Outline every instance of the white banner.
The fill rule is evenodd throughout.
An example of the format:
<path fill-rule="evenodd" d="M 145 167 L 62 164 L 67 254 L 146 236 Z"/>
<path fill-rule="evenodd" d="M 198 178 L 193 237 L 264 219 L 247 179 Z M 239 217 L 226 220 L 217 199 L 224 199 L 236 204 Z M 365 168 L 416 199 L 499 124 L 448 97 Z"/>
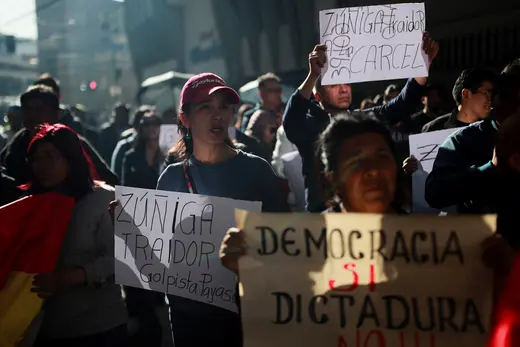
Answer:
<path fill-rule="evenodd" d="M 217 306 L 237 313 L 235 298 L 236 275 L 221 265 L 219 258 L 220 245 L 228 229 L 235 225 L 234 214 L 235 208 L 261 212 L 261 202 L 252 202 L 182 193 L 140 189 L 127 187 L 116 186 L 116 199 L 121 201 L 114 215 L 115 225 L 115 273 L 116 283 L 170 294 Z"/>
<path fill-rule="evenodd" d="M 320 28 L 320 43 L 327 46 L 327 63 L 322 75 L 322 84 L 327 85 L 428 76 L 428 59 L 422 48 L 422 36 L 426 28 L 426 17 L 424 3 L 410 3 L 374 6 L 367 6 L 327 10 L 319 12 Z"/>

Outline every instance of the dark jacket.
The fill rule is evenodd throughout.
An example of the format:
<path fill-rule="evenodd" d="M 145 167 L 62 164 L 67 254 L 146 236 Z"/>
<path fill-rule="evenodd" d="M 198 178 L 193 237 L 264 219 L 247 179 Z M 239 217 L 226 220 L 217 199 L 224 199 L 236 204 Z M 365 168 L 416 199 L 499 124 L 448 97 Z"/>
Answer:
<path fill-rule="evenodd" d="M 413 132 L 413 134 L 417 134 L 422 132 L 423 127 L 427 124 L 435 120 L 441 116 L 440 114 L 432 113 L 428 114 L 423 111 L 425 110 L 421 110 L 410 117 L 410 123 L 411 129 Z"/>
<path fill-rule="evenodd" d="M 160 165 L 162 162 L 156 167 L 150 167 L 147 162 L 145 148 L 141 147 L 133 148 L 127 151 L 123 159 L 123 166 L 121 180 L 122 185 L 131 187 L 147 189 L 156 189 L 158 180 L 160 173 Z"/>
<path fill-rule="evenodd" d="M 440 209 L 456 205 L 459 213 L 489 213 L 494 212 L 490 205 L 492 200 L 496 182 L 495 178 L 496 170 L 491 162 L 498 132 L 498 124 L 493 119 L 487 119 L 467 126 L 457 131 L 445 140 L 439 149 L 431 172 L 428 176 L 425 187 L 425 199 L 431 207 Z"/>
<path fill-rule="evenodd" d="M 9 176 L 13 177 L 17 185 L 23 184 L 27 183 L 30 177 L 28 168 L 26 164 L 26 156 L 29 145 L 32 138 L 32 133 L 24 127 L 14 136 L 6 147 L 0 153 L 1 164 L 6 168 Z M 96 151 L 92 147 L 90 143 L 86 139 L 81 136 L 79 136 L 85 151 L 89 156 L 101 180 L 112 186 L 119 184 L 119 180 L 117 176 L 111 172 L 107 165 Z"/>
<path fill-rule="evenodd" d="M 272 151 L 267 150 L 260 142 L 259 140 L 253 137 L 247 135 L 242 131 L 237 129 L 235 137 L 236 142 L 244 145 L 243 151 L 248 153 L 253 154 L 267 160 L 272 156 Z"/>
<path fill-rule="evenodd" d="M 116 147 L 113 152 L 111 159 L 111 169 L 114 173 L 120 177 L 122 177 L 123 165 L 123 160 L 125 155 L 132 147 L 134 143 L 135 139 L 135 133 L 134 135 L 121 140 L 117 143 Z"/>
<path fill-rule="evenodd" d="M 326 209 L 318 187 L 315 169 L 315 143 L 323 131 L 330 123 L 331 116 L 316 103 L 303 97 L 298 90 L 290 97 L 283 119 L 283 124 L 287 137 L 298 149 L 302 158 L 302 171 L 305 181 L 307 206 L 307 210 L 311 212 L 320 212 Z M 371 112 L 387 124 L 392 125 L 397 123 L 405 117 L 411 115 L 417 108 L 420 104 L 421 98 L 423 94 L 424 86 L 419 85 L 414 79 L 410 79 L 397 97 L 385 105 L 361 111 L 367 113 Z"/>
<path fill-rule="evenodd" d="M 84 136 L 85 135 L 84 130 L 84 128 L 81 122 L 78 118 L 73 116 L 69 109 L 65 108 L 64 106 L 60 106 L 60 111 L 61 115 L 59 123 L 63 124 L 69 127 L 74 130 L 74 131 L 80 135 Z"/>
<path fill-rule="evenodd" d="M 104 124 L 100 132 L 99 137 L 99 143 L 98 150 L 102 157 L 107 163 L 111 161 L 112 156 L 118 142 L 121 134 L 114 123 Z"/>
<path fill-rule="evenodd" d="M 457 118 L 459 111 L 456 109 L 450 113 L 439 117 L 428 123 L 423 126 L 422 131 L 423 133 L 436 131 L 441 130 L 452 129 L 462 127 L 469 125 L 470 124 L 462 122 Z"/>

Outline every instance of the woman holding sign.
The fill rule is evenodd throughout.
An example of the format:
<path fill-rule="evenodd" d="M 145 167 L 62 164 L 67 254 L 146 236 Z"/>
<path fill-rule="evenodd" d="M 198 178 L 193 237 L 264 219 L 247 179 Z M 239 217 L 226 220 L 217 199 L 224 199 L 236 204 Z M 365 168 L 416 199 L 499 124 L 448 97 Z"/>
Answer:
<path fill-rule="evenodd" d="M 329 202 L 330 207 L 326 212 L 387 213 L 405 213 L 402 208 L 403 202 L 402 194 L 401 171 L 397 165 L 396 152 L 391 135 L 387 127 L 376 119 L 359 112 L 346 115 L 339 115 L 334 120 L 325 130 L 321 138 L 321 159 L 325 168 L 324 177 L 327 182 L 319 182 L 322 189 L 322 199 Z M 221 250 L 221 258 L 223 265 L 229 269 L 238 273 L 238 257 L 245 253 L 243 233 L 236 229 L 231 229 L 223 242 Z"/>
<path fill-rule="evenodd" d="M 162 190 L 222 197 L 238 200 L 261 201 L 263 210 L 270 212 L 284 212 L 288 210 L 280 189 L 276 186 L 278 181 L 270 165 L 264 159 L 236 150 L 228 136 L 228 129 L 233 119 L 233 107 L 240 102 L 239 95 L 216 74 L 204 73 L 190 78 L 183 87 L 180 97 L 180 118 L 179 127 L 182 137 L 175 147 L 175 156 L 180 162 L 168 166 L 159 179 L 157 189 Z M 242 341 L 240 319 L 237 314 L 212 305 L 169 295 L 172 328 L 176 347 L 197 346 L 240 346 Z"/>
<path fill-rule="evenodd" d="M 364 114 L 352 113 L 354 114 L 337 116 L 324 132 L 321 137 L 321 158 L 325 170 L 324 175 L 330 189 L 324 192 L 324 201 L 329 201 L 330 208 L 326 212 L 348 213 L 404 214 L 401 190 L 403 186 L 401 182 L 401 171 L 397 164 L 395 148 L 389 130 L 379 121 Z M 230 229 L 222 244 L 221 251 L 221 261 L 224 266 L 238 274 L 238 258 L 246 254 L 247 248 L 242 230 Z M 509 262 L 510 250 L 500 237 L 493 237 L 483 242 L 484 254 L 484 261 L 495 269 L 495 274 L 501 274 Z"/>

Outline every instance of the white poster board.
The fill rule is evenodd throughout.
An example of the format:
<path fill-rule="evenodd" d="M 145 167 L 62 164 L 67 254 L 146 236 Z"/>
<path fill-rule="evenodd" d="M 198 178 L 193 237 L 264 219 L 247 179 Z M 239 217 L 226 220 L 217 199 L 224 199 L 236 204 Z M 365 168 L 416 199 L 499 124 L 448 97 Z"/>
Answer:
<path fill-rule="evenodd" d="M 327 63 L 322 73 L 322 84 L 326 85 L 395 79 L 428 76 L 428 59 L 422 48 L 422 36 L 426 28 L 426 17 L 424 3 L 408 3 L 387 5 L 355 7 L 320 11 L 319 15 L 320 27 L 320 43 L 327 46 Z"/>
<path fill-rule="evenodd" d="M 485 347 L 488 341 L 493 300 L 492 272 L 482 261 L 482 242 L 496 231 L 496 216 L 482 216 L 472 215 L 443 217 L 409 215 L 405 216 L 349 213 L 262 214 L 237 212 L 237 222 L 245 232 L 248 254 L 239 260 L 241 292 L 241 312 L 244 347 Z"/>
<path fill-rule="evenodd" d="M 181 137 L 178 131 L 178 126 L 170 124 L 161 125 L 159 141 L 159 145 L 163 153 L 167 153 L 169 149 L 173 147 Z"/>
<path fill-rule="evenodd" d="M 412 135 L 409 136 L 410 155 L 416 158 L 419 162 L 419 169 L 412 174 L 412 211 L 415 213 L 434 213 L 438 214 L 442 212 L 454 212 L 454 208 L 449 208 L 443 211 L 440 211 L 429 206 L 424 197 L 426 180 L 428 175 L 431 171 L 439 148 L 446 139 L 459 128 L 449 129 Z"/>
<path fill-rule="evenodd" d="M 235 300 L 236 275 L 223 267 L 220 262 L 219 253 L 221 243 L 228 229 L 235 226 L 234 213 L 235 208 L 261 212 L 261 202 L 239 201 L 225 198 L 209 197 L 199 195 L 116 186 L 116 199 L 120 201 L 114 216 L 115 228 L 115 275 L 116 283 L 165 293 L 213 305 L 230 311 L 237 312 Z"/>

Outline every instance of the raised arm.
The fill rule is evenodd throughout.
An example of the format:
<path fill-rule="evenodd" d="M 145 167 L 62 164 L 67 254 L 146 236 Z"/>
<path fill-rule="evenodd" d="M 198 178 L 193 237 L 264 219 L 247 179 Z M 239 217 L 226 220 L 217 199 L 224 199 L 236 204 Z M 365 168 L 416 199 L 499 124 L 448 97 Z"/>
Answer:
<path fill-rule="evenodd" d="M 324 45 L 317 45 L 309 55 L 309 73 L 305 80 L 290 98 L 287 105 L 283 118 L 283 124 L 287 138 L 297 146 L 310 142 L 314 142 L 319 132 L 318 123 L 328 121 L 329 114 L 311 101 L 315 84 L 321 73 L 322 68 L 326 65 L 326 49 Z"/>

